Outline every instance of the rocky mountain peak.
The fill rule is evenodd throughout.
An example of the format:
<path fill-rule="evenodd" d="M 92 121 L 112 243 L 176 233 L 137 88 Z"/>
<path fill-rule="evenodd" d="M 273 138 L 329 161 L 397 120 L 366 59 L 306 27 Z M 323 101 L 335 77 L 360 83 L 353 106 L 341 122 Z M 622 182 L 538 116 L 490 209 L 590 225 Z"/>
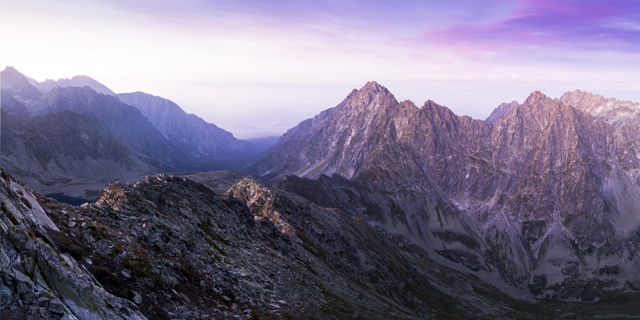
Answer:
<path fill-rule="evenodd" d="M 23 102 L 36 100 L 42 97 L 42 93 L 36 88 L 30 84 L 26 77 L 11 66 L 7 66 L 0 74 L 0 83 L 1 89 L 12 95 Z"/>
<path fill-rule="evenodd" d="M 368 81 L 365 86 L 360 89 L 360 91 L 371 90 L 369 91 L 379 92 L 383 92 L 388 94 L 389 92 L 387 88 L 381 85 L 375 81 Z"/>

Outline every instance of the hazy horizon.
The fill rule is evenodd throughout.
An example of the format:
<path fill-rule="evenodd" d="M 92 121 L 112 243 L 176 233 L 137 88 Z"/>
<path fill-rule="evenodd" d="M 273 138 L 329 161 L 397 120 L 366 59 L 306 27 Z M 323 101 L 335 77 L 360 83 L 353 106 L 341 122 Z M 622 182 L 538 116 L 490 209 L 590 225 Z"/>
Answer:
<path fill-rule="evenodd" d="M 554 98 L 577 89 L 623 100 L 640 101 L 640 40 L 640 3 L 633 1 L 494 1 L 461 1 L 442 3 L 435 1 L 407 1 L 400 3 L 388 1 L 267 1 L 185 1 L 178 3 L 166 1 L 71 1 L 27 1 L 0 4 L 4 16 L 2 21 L 0 61 L 39 81 L 85 75 L 92 77 L 116 92 L 141 91 L 173 100 L 189 113 L 193 113 L 243 139 L 281 134 L 301 121 L 338 104 L 354 88 L 360 88 L 368 81 L 376 81 L 386 87 L 400 100 L 409 99 L 419 106 L 429 99 L 448 107 L 458 114 L 484 120 L 501 102 L 522 101 L 535 90 Z"/>

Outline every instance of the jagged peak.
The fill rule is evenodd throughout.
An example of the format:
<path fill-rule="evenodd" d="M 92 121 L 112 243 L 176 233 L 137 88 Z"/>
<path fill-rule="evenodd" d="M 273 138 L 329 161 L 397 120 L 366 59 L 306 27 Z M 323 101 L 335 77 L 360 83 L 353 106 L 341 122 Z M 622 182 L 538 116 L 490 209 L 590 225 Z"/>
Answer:
<path fill-rule="evenodd" d="M 553 99 L 547 96 L 541 92 L 539 91 L 534 91 L 534 92 L 530 94 L 528 98 L 520 105 L 520 107 L 525 106 L 535 106 L 541 103 L 549 104 L 555 102 L 553 101 L 559 102 L 559 100 L 557 99 Z"/>
<path fill-rule="evenodd" d="M 14 67 L 10 66 L 6 66 L 4 70 L 1 72 L 12 72 L 19 73 Z"/>
<path fill-rule="evenodd" d="M 360 92 L 370 90 L 375 92 L 379 92 L 390 93 L 388 89 L 375 81 L 369 81 L 359 90 Z"/>
<path fill-rule="evenodd" d="M 12 66 L 6 66 L 4 70 L 1 72 L 0 73 L 4 76 L 6 76 L 24 78 L 25 82 L 27 81 L 25 76 Z"/>
<path fill-rule="evenodd" d="M 530 94 L 528 98 L 525 100 L 536 99 L 551 99 L 548 97 L 540 91 L 534 91 L 534 92 Z"/>

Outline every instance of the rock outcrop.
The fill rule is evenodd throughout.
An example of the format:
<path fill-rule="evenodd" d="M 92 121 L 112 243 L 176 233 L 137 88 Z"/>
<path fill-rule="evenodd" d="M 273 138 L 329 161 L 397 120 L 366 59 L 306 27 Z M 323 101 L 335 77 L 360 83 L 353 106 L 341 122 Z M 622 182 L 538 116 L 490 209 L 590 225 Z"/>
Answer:
<path fill-rule="evenodd" d="M 630 124 L 640 126 L 640 103 L 636 103 L 631 101 L 622 101 L 612 98 L 604 98 L 603 96 L 577 90 L 565 93 L 559 100 L 577 109 L 596 117 L 600 118 L 616 127 L 621 127 Z"/>

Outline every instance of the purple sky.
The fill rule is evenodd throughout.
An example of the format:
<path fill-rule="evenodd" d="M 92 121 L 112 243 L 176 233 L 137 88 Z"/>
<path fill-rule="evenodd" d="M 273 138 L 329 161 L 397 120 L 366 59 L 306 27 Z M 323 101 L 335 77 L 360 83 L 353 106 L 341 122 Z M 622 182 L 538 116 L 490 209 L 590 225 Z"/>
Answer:
<path fill-rule="evenodd" d="M 38 80 L 64 78 L 79 74 L 89 75 L 117 92 L 143 91 L 173 100 L 189 112 L 195 113 L 243 138 L 280 134 L 301 121 L 337 104 L 354 88 L 361 88 L 367 81 L 375 80 L 389 88 L 399 100 L 410 99 L 420 107 L 428 98 L 447 106 L 457 113 L 483 119 L 501 102 L 522 101 L 536 89 L 552 97 L 577 89 L 626 100 L 640 101 L 640 1 L 333 1 L 245 1 L 126 1 L 66 0 L 62 1 L 24 0 L 0 4 L 0 44 L 0 61 Z"/>

